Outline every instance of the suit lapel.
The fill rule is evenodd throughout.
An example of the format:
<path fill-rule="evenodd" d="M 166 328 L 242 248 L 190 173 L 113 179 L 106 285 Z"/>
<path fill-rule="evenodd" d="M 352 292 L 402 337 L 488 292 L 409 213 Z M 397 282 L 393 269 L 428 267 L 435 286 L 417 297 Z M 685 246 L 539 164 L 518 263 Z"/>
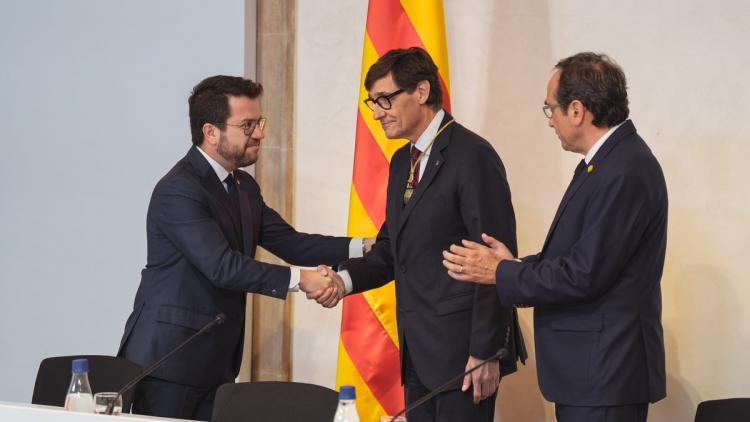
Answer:
<path fill-rule="evenodd" d="M 595 177 L 596 172 L 589 173 L 585 168 L 580 175 L 574 177 L 564 195 L 558 208 L 545 240 L 542 251 L 546 250 L 549 241 L 567 205 L 579 190 L 591 177 Z M 596 153 L 587 167 L 594 169 L 598 167 L 621 140 L 635 132 L 635 128 L 631 120 L 627 120 L 622 126 L 615 131 Z"/>
<path fill-rule="evenodd" d="M 588 173 L 584 168 L 579 174 L 574 175 L 574 176 L 566 191 L 556 212 L 555 216 L 551 225 L 544 243 L 543 250 L 546 249 L 547 244 L 563 212 L 570 200 L 584 183 L 587 179 Z"/>
<path fill-rule="evenodd" d="M 232 203 L 225 189 L 223 181 L 219 180 L 212 167 L 194 145 L 188 153 L 187 157 L 197 172 L 201 179 L 201 183 L 211 195 L 224 213 L 226 219 L 232 227 L 232 233 L 240 233 L 240 222 L 233 211 Z M 233 235 L 232 240 L 236 240 L 233 245 L 239 249 L 240 243 L 240 239 Z"/>
<path fill-rule="evenodd" d="M 396 227 L 390 227 L 394 234 L 400 226 L 401 217 L 404 210 L 403 199 L 409 174 L 409 160 L 408 155 L 409 143 L 404 148 L 408 153 L 402 154 L 394 153 L 394 160 L 392 160 L 391 165 L 395 165 L 393 176 L 393 181 L 388 182 L 394 184 L 393 193 L 388 204 L 390 208 L 391 213 L 394 217 L 393 221 L 396 222 Z M 395 157 L 398 154 L 400 157 Z"/>
<path fill-rule="evenodd" d="M 188 157 L 191 163 L 196 170 L 201 179 L 202 184 L 211 194 L 218 204 L 219 202 L 227 215 L 231 216 L 231 203 L 224 187 L 223 181 L 220 181 L 210 164 L 197 149 L 194 145 L 189 152 Z"/>
<path fill-rule="evenodd" d="M 412 196 L 408 203 L 404 206 L 400 215 L 397 233 L 398 234 L 421 198 L 432 182 L 444 163 L 444 158 L 442 152 L 450 143 L 451 136 L 454 123 L 445 128 L 435 141 L 432 146 L 423 176 L 420 178 L 416 188 L 413 192 Z M 397 199 L 403 202 L 403 194 L 407 180 L 408 172 L 408 162 L 404 169 L 404 176 L 403 180 L 399 180 L 400 185 L 399 190 L 401 194 Z M 448 113 L 446 113 L 440 126 L 453 119 Z"/>

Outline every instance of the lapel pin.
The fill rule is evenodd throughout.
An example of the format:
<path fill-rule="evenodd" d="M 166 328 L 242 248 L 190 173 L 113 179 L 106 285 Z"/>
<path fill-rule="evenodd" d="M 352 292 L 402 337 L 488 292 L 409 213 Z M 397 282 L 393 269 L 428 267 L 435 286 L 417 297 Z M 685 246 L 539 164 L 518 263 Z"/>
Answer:
<path fill-rule="evenodd" d="M 438 159 L 435 163 L 436 168 L 440 163 L 440 162 Z"/>
<path fill-rule="evenodd" d="M 587 172 L 590 173 L 592 172 L 594 168 L 593 164 L 590 164 L 587 168 Z"/>

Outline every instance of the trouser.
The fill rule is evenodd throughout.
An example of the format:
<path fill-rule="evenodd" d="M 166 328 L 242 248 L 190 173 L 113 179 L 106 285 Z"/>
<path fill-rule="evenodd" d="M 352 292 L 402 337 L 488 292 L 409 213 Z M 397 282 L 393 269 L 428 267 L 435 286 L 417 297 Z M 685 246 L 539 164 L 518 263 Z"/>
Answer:
<path fill-rule="evenodd" d="M 443 392 L 415 409 L 407 413 L 406 417 L 409 422 L 453 422 L 457 421 L 492 422 L 494 418 L 495 401 L 497 393 L 475 405 L 473 401 L 473 392 L 471 388 L 464 393 L 459 389 Z M 428 388 L 422 384 L 412 364 L 408 351 L 404 355 L 403 370 L 404 378 L 405 401 L 407 406 L 430 392 Z"/>

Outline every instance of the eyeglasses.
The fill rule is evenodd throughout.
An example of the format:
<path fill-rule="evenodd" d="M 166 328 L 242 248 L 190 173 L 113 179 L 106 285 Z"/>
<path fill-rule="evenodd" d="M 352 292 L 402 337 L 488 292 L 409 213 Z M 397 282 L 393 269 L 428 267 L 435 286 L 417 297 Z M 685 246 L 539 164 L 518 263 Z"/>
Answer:
<path fill-rule="evenodd" d="M 554 109 L 561 106 L 560 104 L 547 104 L 542 107 L 542 110 L 547 119 L 551 119 L 552 115 Z"/>
<path fill-rule="evenodd" d="M 267 117 L 261 117 L 257 119 L 252 119 L 244 121 L 242 124 L 236 124 L 224 123 L 228 126 L 232 126 L 242 128 L 246 136 L 251 136 L 257 126 L 262 132 L 264 129 L 267 121 Z"/>
<path fill-rule="evenodd" d="M 405 91 L 404 89 L 400 89 L 392 93 L 379 96 L 373 99 L 369 97 L 363 101 L 370 110 L 374 111 L 375 103 L 383 110 L 387 110 L 391 109 L 392 105 L 391 99 Z"/>

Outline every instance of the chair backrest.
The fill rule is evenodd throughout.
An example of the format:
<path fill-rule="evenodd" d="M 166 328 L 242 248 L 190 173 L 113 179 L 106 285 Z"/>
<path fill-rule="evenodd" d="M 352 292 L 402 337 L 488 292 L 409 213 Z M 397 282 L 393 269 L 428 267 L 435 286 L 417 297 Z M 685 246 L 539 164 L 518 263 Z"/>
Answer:
<path fill-rule="evenodd" d="M 328 388 L 316 385 L 292 382 L 267 382 L 228 383 L 220 386 L 216 394 L 211 422 L 235 422 L 253 420 L 268 422 L 329 422 L 333 419 L 338 403 L 338 396 L 337 392 Z"/>
<path fill-rule="evenodd" d="M 109 391 L 116 392 L 128 382 L 138 376 L 142 370 L 140 366 L 123 358 L 97 355 L 77 355 L 46 358 L 41 362 L 37 375 L 32 398 L 32 404 L 38 404 L 56 406 L 64 406 L 65 399 L 71 378 L 72 360 L 84 358 L 89 360 L 89 380 L 93 393 Z M 123 413 L 129 410 L 136 387 L 123 394 Z"/>
<path fill-rule="evenodd" d="M 750 421 L 750 398 L 733 398 L 731 399 L 711 400 L 702 402 L 698 405 L 694 422 L 743 422 Z"/>

